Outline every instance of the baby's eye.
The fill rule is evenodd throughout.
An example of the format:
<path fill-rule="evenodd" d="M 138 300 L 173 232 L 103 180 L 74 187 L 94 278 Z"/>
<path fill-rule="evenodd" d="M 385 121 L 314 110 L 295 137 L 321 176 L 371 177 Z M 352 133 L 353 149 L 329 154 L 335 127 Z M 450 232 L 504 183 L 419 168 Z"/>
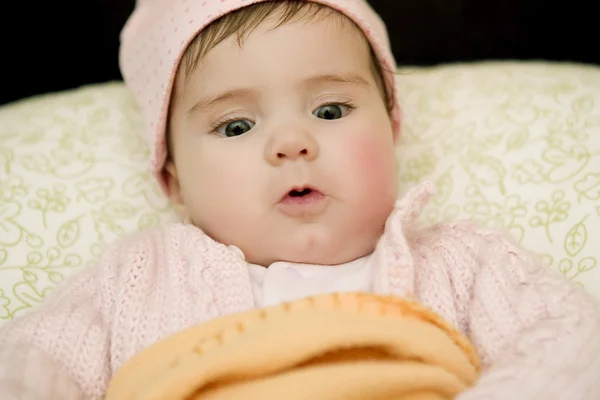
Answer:
<path fill-rule="evenodd" d="M 318 108 L 312 114 L 321 119 L 332 120 L 339 119 L 347 115 L 347 114 L 350 109 L 350 107 L 346 105 L 336 104 L 328 104 L 330 105 L 325 105 Z"/>
<path fill-rule="evenodd" d="M 235 120 L 221 125 L 216 129 L 219 134 L 226 137 L 232 137 L 241 135 L 249 131 L 254 125 L 254 123 L 248 120 Z"/>

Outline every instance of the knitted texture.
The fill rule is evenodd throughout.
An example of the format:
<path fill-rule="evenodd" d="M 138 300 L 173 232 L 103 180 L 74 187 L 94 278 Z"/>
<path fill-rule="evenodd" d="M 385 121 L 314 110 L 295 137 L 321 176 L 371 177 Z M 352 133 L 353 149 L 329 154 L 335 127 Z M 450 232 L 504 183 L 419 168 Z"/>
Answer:
<path fill-rule="evenodd" d="M 175 76 L 181 57 L 189 44 L 199 32 L 212 22 L 233 11 L 266 0 L 142 0 L 137 2 L 136 7 L 122 30 L 119 62 L 125 83 L 130 88 L 140 108 L 146 125 L 145 130 L 151 152 L 151 167 L 163 189 L 167 191 L 161 172 L 167 153 L 165 131 L 168 110 Z M 386 27 L 381 19 L 365 0 L 309 0 L 315 3 L 319 3 L 343 13 L 364 33 L 380 62 L 384 81 L 393 104 L 391 115 L 396 131 L 400 124 L 400 110 L 397 100 L 395 79 L 396 63 L 392 54 Z"/>
<path fill-rule="evenodd" d="M 597 399 L 597 383 L 600 379 L 600 312 L 597 301 L 582 289 L 539 263 L 501 233 L 464 222 L 447 223 L 421 228 L 415 221 L 432 193 L 432 185 L 427 183 L 416 187 L 401 200 L 390 216 L 384 233 L 375 250 L 374 290 L 377 294 L 411 297 L 438 314 L 471 340 L 482 362 L 483 372 L 476 385 L 459 396 L 458 400 L 557 400 Z M 214 241 L 192 226 L 173 224 L 158 229 L 148 230 L 120 240 L 105 253 L 97 267 L 85 270 L 59 288 L 42 306 L 2 327 L 0 334 L 0 393 L 3 399 L 102 399 L 116 370 L 140 351 L 180 331 L 215 318 L 252 309 L 254 300 L 246 263 L 236 252 Z"/>
<path fill-rule="evenodd" d="M 228 399 L 349 400 L 449 400 L 475 383 L 479 372 L 479 363 L 474 350 L 465 337 L 428 309 L 413 301 L 396 297 L 359 293 L 336 293 L 316 296 L 263 309 L 257 309 L 221 317 L 185 330 L 162 341 L 139 353 L 118 370 L 108 389 L 106 400 L 151 400 L 168 398 L 172 400 L 224 400 Z"/>

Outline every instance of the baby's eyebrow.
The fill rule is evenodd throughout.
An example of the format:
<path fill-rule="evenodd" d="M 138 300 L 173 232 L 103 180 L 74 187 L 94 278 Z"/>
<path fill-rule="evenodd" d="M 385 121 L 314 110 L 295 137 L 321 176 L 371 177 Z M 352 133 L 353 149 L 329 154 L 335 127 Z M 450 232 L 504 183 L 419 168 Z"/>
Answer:
<path fill-rule="evenodd" d="M 331 83 L 352 84 L 371 87 L 373 85 L 364 78 L 358 74 L 350 72 L 343 72 L 345 73 L 325 74 L 321 74 L 312 76 L 305 79 L 302 83 L 303 86 L 316 86 Z"/>
<path fill-rule="evenodd" d="M 187 114 L 191 115 L 201 110 L 209 108 L 214 107 L 220 103 L 233 100 L 240 99 L 245 99 L 252 98 L 256 96 L 256 91 L 251 89 L 240 88 L 227 91 L 216 96 L 211 98 L 207 98 L 201 99 L 197 102 L 188 110 Z"/>

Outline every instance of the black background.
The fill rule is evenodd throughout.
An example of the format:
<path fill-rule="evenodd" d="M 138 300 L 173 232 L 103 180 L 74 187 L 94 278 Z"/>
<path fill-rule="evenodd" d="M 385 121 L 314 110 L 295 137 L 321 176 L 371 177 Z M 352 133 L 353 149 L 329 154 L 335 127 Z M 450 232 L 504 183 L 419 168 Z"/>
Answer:
<path fill-rule="evenodd" d="M 371 4 L 382 16 L 389 28 L 394 54 L 400 65 L 434 65 L 444 63 L 499 59 L 565 61 L 600 64 L 600 36 L 597 13 L 592 1 L 574 0 L 553 1 L 533 0 L 370 0 Z M 41 1 L 19 2 L 8 0 L 0 10 L 0 69 L 2 80 L 0 104 L 42 93 L 64 90 L 87 84 L 121 79 L 118 67 L 119 32 L 134 6 L 134 0 Z"/>

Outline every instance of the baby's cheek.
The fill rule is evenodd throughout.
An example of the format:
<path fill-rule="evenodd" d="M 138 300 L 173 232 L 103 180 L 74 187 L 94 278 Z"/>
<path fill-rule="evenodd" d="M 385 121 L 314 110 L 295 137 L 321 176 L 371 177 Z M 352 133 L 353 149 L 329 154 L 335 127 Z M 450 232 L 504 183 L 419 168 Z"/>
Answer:
<path fill-rule="evenodd" d="M 394 183 L 395 177 L 395 165 L 392 151 L 383 144 L 370 140 L 362 140 L 353 144 L 353 150 L 348 154 L 353 154 L 352 160 L 353 164 L 352 169 L 358 178 L 367 186 L 373 190 L 384 190 Z"/>

